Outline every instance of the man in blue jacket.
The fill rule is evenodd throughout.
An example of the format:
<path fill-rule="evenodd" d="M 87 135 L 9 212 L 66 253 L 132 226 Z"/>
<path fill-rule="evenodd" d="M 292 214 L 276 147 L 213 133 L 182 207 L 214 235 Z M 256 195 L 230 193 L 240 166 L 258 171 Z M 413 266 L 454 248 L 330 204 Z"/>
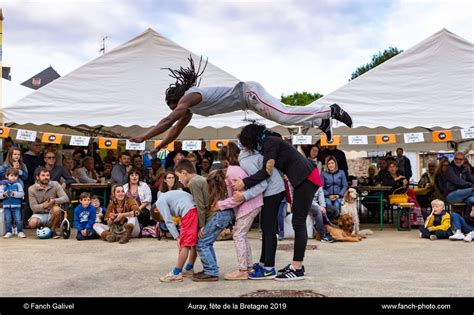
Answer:
<path fill-rule="evenodd" d="M 464 202 L 467 206 L 464 214 L 469 213 L 471 210 L 474 203 L 473 189 L 474 185 L 474 178 L 468 169 L 464 165 L 465 160 L 465 156 L 463 152 L 458 151 L 455 154 L 454 160 L 450 164 L 446 170 L 445 176 L 446 184 L 446 198 L 449 203 Z"/>

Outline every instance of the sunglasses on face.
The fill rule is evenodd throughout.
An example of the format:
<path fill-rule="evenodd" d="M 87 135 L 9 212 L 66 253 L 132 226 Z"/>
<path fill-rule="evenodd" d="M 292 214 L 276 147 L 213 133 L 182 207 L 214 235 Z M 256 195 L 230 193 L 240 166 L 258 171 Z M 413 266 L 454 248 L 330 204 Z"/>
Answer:
<path fill-rule="evenodd" d="M 55 159 L 55 157 L 53 156 L 49 156 L 44 158 L 48 159 Z"/>

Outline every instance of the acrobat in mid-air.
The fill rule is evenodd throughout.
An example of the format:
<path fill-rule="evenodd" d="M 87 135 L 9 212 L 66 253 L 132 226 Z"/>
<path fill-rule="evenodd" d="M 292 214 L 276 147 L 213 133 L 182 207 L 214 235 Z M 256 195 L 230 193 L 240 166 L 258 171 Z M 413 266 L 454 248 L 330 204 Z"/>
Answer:
<path fill-rule="evenodd" d="M 142 142 L 170 130 L 162 141 L 151 153 L 156 152 L 177 138 L 181 132 L 189 123 L 193 114 L 208 116 L 243 110 L 250 110 L 265 118 L 276 122 L 281 125 L 299 125 L 309 127 L 319 127 L 326 135 L 329 142 L 332 138 L 331 118 L 342 122 L 352 128 L 352 120 L 349 114 L 336 104 L 329 106 L 319 105 L 314 102 L 305 106 L 292 106 L 283 104 L 280 100 L 270 95 L 258 82 L 240 82 L 234 86 L 228 87 L 199 87 L 198 79 L 203 73 L 207 65 L 207 60 L 202 68 L 202 57 L 196 70 L 192 57 L 188 57 L 191 65 L 187 68 L 173 69 L 165 68 L 170 71 L 170 76 L 176 80 L 166 91 L 166 101 L 172 112 L 160 121 L 144 135 L 130 138 L 132 142 Z"/>

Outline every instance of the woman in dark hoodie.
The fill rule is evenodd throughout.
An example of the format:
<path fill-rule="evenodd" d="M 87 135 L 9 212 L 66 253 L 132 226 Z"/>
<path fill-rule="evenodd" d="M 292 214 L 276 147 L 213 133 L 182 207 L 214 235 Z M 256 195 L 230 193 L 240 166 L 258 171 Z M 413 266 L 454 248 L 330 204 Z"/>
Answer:
<path fill-rule="evenodd" d="M 318 169 L 306 158 L 297 151 L 292 145 L 285 141 L 280 136 L 265 129 L 265 125 L 255 124 L 251 124 L 244 127 L 238 138 L 242 146 L 249 150 L 257 150 L 264 156 L 262 168 L 256 173 L 242 180 L 236 180 L 233 186 L 234 190 L 248 189 L 256 185 L 270 176 L 277 169 L 286 174 L 291 184 L 294 188 L 293 208 L 293 216 L 292 223 L 295 233 L 294 250 L 293 263 L 278 271 L 282 273 L 275 277 L 276 280 L 300 280 L 304 279 L 303 261 L 308 237 L 306 227 L 306 220 L 315 192 L 322 184 L 321 178 Z"/>

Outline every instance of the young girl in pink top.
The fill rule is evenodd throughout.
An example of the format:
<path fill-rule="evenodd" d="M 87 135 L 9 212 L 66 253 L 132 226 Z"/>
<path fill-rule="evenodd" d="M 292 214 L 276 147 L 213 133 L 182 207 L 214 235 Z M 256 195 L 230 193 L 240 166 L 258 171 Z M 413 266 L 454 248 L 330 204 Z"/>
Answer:
<path fill-rule="evenodd" d="M 236 221 L 233 230 L 233 238 L 236 250 L 238 263 L 238 269 L 225 275 L 225 280 L 239 280 L 248 279 L 248 273 L 252 268 L 253 261 L 250 244 L 247 235 L 255 218 L 259 213 L 263 204 L 263 196 L 261 194 L 254 198 L 243 202 L 236 202 L 231 199 L 233 195 L 232 182 L 233 179 L 242 179 L 248 176 L 244 170 L 239 165 L 238 161 L 239 149 L 235 143 L 229 142 L 227 146 L 221 149 L 220 156 L 224 156 L 228 164 L 225 180 L 229 198 L 218 202 L 219 209 L 223 209 L 234 208 Z"/>

